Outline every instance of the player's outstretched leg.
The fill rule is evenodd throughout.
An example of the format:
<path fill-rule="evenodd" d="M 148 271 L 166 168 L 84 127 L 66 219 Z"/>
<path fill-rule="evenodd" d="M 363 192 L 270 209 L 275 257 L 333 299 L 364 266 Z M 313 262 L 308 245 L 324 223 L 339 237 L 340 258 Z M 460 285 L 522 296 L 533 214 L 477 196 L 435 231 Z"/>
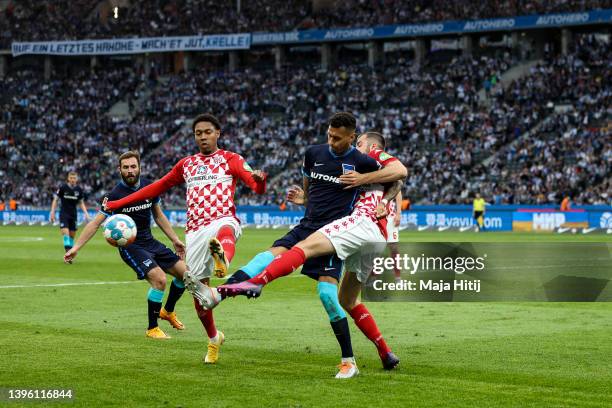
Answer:
<path fill-rule="evenodd" d="M 217 233 L 216 237 L 211 238 L 209 242 L 209 248 L 214 264 L 214 275 L 219 278 L 225 277 L 229 268 L 229 265 L 235 253 L 235 246 L 236 240 L 232 226 L 224 225 L 226 226 L 221 227 Z"/>
<path fill-rule="evenodd" d="M 196 299 L 194 299 L 194 305 L 198 316 L 207 334 L 209 341 L 207 348 L 207 352 L 204 358 L 204 362 L 207 364 L 214 364 L 218 361 L 220 348 L 224 342 L 225 338 L 224 334 L 216 329 L 213 316 L 213 311 L 204 309 Z"/>
<path fill-rule="evenodd" d="M 220 285 L 217 289 L 223 297 L 232 297 L 242 295 L 249 297 L 259 297 L 264 286 L 277 278 L 290 274 L 305 262 L 306 258 L 304 251 L 300 248 L 296 246 L 290 250 L 280 255 L 269 264 L 263 272 L 246 281 L 235 284 Z"/>
<path fill-rule="evenodd" d="M 274 259 L 275 255 L 273 254 L 272 250 L 268 250 L 258 254 L 254 257 L 245 265 L 239 268 L 235 273 L 230 276 L 224 284 L 232 284 L 242 282 L 252 278 L 263 271 Z"/>
<path fill-rule="evenodd" d="M 161 310 L 159 316 L 160 318 L 169 322 L 172 326 L 174 328 L 178 330 L 183 330 L 185 327 L 183 323 L 178 319 L 174 310 L 177 302 L 185 291 L 185 287 L 183 282 L 175 277 L 172 282 L 167 300 L 165 306 Z"/>
<path fill-rule="evenodd" d="M 185 287 L 199 304 L 206 310 L 213 309 L 222 299 L 221 295 L 216 290 L 201 282 L 199 278 L 194 273 L 189 270 L 187 270 L 184 275 L 183 279 Z"/>

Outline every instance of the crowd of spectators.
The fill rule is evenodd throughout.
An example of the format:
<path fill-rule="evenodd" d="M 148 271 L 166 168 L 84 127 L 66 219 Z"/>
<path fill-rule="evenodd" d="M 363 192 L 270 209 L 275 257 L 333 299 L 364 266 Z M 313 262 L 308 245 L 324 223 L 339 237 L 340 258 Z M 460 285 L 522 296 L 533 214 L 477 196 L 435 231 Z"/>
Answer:
<path fill-rule="evenodd" d="M 148 37 L 184 35 L 196 35 L 264 31 L 289 31 L 295 29 L 299 22 L 309 15 L 310 5 L 307 0 L 256 0 L 242 1 L 238 12 L 236 0 L 162 0 L 113 2 L 106 0 L 59 0 L 49 1 L 27 0 L 10 0 L 0 17 L 0 48 L 8 48 L 11 41 L 32 41 L 73 40 L 91 38 Z M 114 4 L 119 5 L 116 11 Z"/>
<path fill-rule="evenodd" d="M 578 39 L 575 53 L 559 57 L 533 68 L 531 75 L 513 83 L 501 98 L 517 105 L 552 106 L 551 100 L 561 110 L 550 117 L 538 131 L 498 152 L 477 177 L 471 188 L 480 191 L 497 203 L 553 203 L 561 200 L 563 195 L 571 195 L 575 202 L 585 204 L 609 204 L 612 200 L 611 178 L 612 170 L 612 80 L 608 74 L 612 61 L 610 44 L 598 42 L 591 36 L 583 36 Z"/>
<path fill-rule="evenodd" d="M 537 0 L 509 0 L 491 1 L 417 0 L 335 0 L 331 7 L 319 10 L 311 14 L 307 20 L 301 23 L 303 28 L 318 27 L 330 28 L 351 26 L 362 27 L 381 25 L 434 22 L 452 20 L 467 20 L 515 16 L 524 15 L 584 11 L 612 7 L 612 2 L 608 0 L 563 0 L 559 1 Z"/>
<path fill-rule="evenodd" d="M 570 111 L 560 114 L 556 114 L 544 128 L 531 137 L 521 139 L 518 143 L 506 151 L 497 155 L 489 166 L 490 170 L 487 181 L 482 187 L 493 203 L 516 202 L 532 202 L 537 204 L 558 203 L 566 196 L 572 197 L 573 201 L 580 204 L 609 204 L 611 199 L 612 163 L 612 127 L 601 125 L 612 120 L 612 110 L 604 108 L 603 102 L 610 106 L 610 95 L 608 90 L 607 100 L 592 106 L 572 107 Z"/>
<path fill-rule="evenodd" d="M 144 37 L 209 34 L 239 32 L 274 32 L 300 29 L 371 26 L 386 24 L 415 23 L 450 20 L 461 20 L 512 16 L 539 13 L 570 12 L 612 7 L 612 0 L 510 0 L 481 2 L 464 0 L 337 0 L 324 8 L 314 10 L 311 2 L 307 0 L 252 0 L 238 2 L 234 0 L 152 0 L 148 1 L 70 0 L 41 1 L 37 0 L 9 0 L 0 16 L 0 48 L 8 48 L 11 41 L 69 40 L 89 38 Z M 115 15 L 114 4 L 120 5 Z"/>
<path fill-rule="evenodd" d="M 5 92 L 0 100 L 2 115 L 0 123 L 0 190 L 4 196 L 18 196 L 22 203 L 39 206 L 47 205 L 55 188 L 70 170 L 78 170 L 86 193 L 95 193 L 106 186 L 109 181 L 109 168 L 114 168 L 115 152 L 131 148 L 144 149 L 157 139 L 158 143 L 162 141 L 158 123 L 140 118 L 125 120 L 110 117 L 106 115 L 110 107 L 129 93 L 134 92 L 142 79 L 130 69 L 104 70 L 95 73 L 82 73 L 76 76 L 46 81 L 32 71 L 16 72 L 3 79 L 1 85 Z"/>
<path fill-rule="evenodd" d="M 533 68 L 532 72 L 504 89 L 497 80 L 515 63 L 506 51 L 493 56 L 458 57 L 417 70 L 408 58 L 398 58 L 380 71 L 356 63 L 325 72 L 304 65 L 280 71 L 248 69 L 233 73 L 202 69 L 151 81 L 129 69 L 109 70 L 46 82 L 30 72 L 16 72 L 1 82 L 10 97 L 4 101 L 0 123 L 0 185 L 3 195 L 16 196 L 26 205 L 47 206 L 54 188 L 70 169 L 78 171 L 91 201 L 96 201 L 116 183 L 116 156 L 129 148 L 142 151 L 144 173 L 155 179 L 164 174 L 183 156 L 194 153 L 195 147 L 187 120 L 205 110 L 217 114 L 223 124 L 221 147 L 241 153 L 254 168 L 261 168 L 271 175 L 268 193 L 260 197 L 242 188 L 237 192 L 238 204 L 281 204 L 289 184 L 301 183 L 300 163 L 307 145 L 325 142 L 327 116 L 334 112 L 348 109 L 358 117 L 359 131 L 378 129 L 390 140 L 388 150 L 410 167 L 404 193 L 415 203 L 466 203 L 475 191 L 498 203 L 532 203 L 553 202 L 562 194 L 571 193 L 579 203 L 603 203 L 610 201 L 610 94 L 612 87 L 608 73 L 611 61 L 610 45 L 586 36 L 578 38 L 577 52 L 548 60 Z M 145 99 L 132 110 L 130 118 L 120 119 L 105 115 L 113 104 L 141 92 L 148 87 Z M 163 197 L 166 205 L 184 206 L 184 190 L 174 189 Z M 478 100 L 478 92 L 486 81 L 496 83 L 486 101 Z M 547 117 L 547 123 L 528 137 L 521 136 Z M 559 106 L 565 106 L 567 113 L 554 113 Z"/>
<path fill-rule="evenodd" d="M 530 74 L 514 82 L 506 89 L 500 86 L 493 90 L 491 104 L 480 112 L 486 119 L 473 128 L 474 134 L 460 133 L 471 128 L 466 125 L 466 113 L 446 122 L 454 130 L 447 138 L 447 143 L 435 149 L 433 155 L 419 147 L 407 146 L 401 149 L 405 159 L 417 163 L 408 178 L 408 192 L 422 203 L 464 203 L 476 190 L 492 201 L 499 203 L 552 203 L 563 194 L 571 194 L 578 203 L 610 203 L 612 193 L 602 185 L 606 181 L 594 176 L 607 168 L 607 175 L 612 173 L 605 147 L 610 144 L 610 133 L 612 80 L 608 74 L 612 61 L 610 44 L 596 41 L 592 36 L 577 37 L 576 52 L 569 55 L 552 58 L 533 68 Z M 562 161 L 549 154 L 537 157 L 537 166 L 542 170 L 537 172 L 531 160 L 525 168 L 516 168 L 517 156 L 513 154 L 514 145 L 499 152 L 491 162 L 473 161 L 474 156 L 484 156 L 480 152 L 488 152 L 488 156 L 515 140 L 543 119 L 553 114 L 555 107 L 560 108 L 566 106 L 581 119 L 572 127 L 559 127 L 555 117 L 544 128 L 522 141 L 527 144 L 545 137 L 552 144 L 559 143 L 569 130 L 571 137 L 565 145 L 568 149 L 573 142 L 576 148 L 588 145 L 603 147 L 582 152 L 572 150 L 566 153 Z M 571 182 L 558 178 L 553 182 L 541 184 L 537 177 L 529 178 L 531 173 L 536 174 L 554 172 L 558 177 L 562 172 L 581 174 L 580 181 L 574 176 Z M 525 162 L 525 151 L 532 161 L 531 154 L 539 154 L 540 150 L 531 145 L 522 149 L 521 162 Z M 570 158 L 580 153 L 593 165 L 579 167 L 584 163 Z M 444 117 L 437 113 L 433 118 L 444 123 Z M 417 135 L 412 135 L 416 145 L 421 143 Z M 571 123 L 565 114 L 563 123 Z M 589 138 L 579 143 L 575 138 Z M 454 135 L 455 128 L 460 132 Z"/>

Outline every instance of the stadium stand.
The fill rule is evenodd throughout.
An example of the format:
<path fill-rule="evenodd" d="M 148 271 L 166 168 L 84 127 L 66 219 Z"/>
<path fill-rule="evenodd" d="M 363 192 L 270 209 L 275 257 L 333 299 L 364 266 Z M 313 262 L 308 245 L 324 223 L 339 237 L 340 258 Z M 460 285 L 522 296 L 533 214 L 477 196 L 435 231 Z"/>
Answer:
<path fill-rule="evenodd" d="M 244 190 L 237 196 L 238 204 L 280 204 L 289 185 L 301 182 L 298 168 L 306 145 L 324 142 L 327 116 L 337 110 L 350 110 L 359 118 L 359 130 L 380 129 L 390 140 L 389 150 L 410 167 L 404 193 L 416 204 L 466 203 L 476 190 L 497 203 L 555 203 L 568 193 L 576 203 L 603 204 L 611 203 L 612 145 L 610 95 L 612 88 L 609 72 L 612 61 L 610 42 L 589 34 L 576 34 L 571 53 L 560 56 L 550 50 L 523 77 L 502 86 L 504 74 L 521 63 L 515 52 L 502 46 L 478 49 L 472 56 L 442 51 L 431 54 L 424 65 L 414 65 L 413 54 L 403 51 L 387 52 L 386 64 L 373 68 L 363 61 L 344 61 L 330 70 L 322 70 L 306 61 L 291 61 L 280 70 L 250 63 L 234 72 L 206 64 L 188 72 L 147 74 L 142 67 L 122 67 L 116 63 L 99 65 L 92 71 L 54 73 L 50 80 L 44 80 L 39 67 L 15 67 L 1 80 L 0 157 L 1 200 L 16 197 L 22 205 L 38 207 L 48 205 L 54 188 L 69 170 L 77 170 L 90 201 L 98 200 L 113 184 L 116 155 L 129 148 L 141 151 L 146 173 L 154 178 L 167 172 L 179 158 L 194 151 L 188 120 L 202 111 L 213 111 L 224 123 L 222 146 L 242 154 L 252 166 L 269 172 L 273 181 L 267 194 L 259 197 Z M 99 24 L 104 3 L 78 2 L 7 2 L 0 23 L 3 39 L 43 39 L 217 32 L 238 16 L 220 7 L 213 23 L 203 31 L 194 25 L 210 1 L 154 1 L 142 7 L 125 7 L 122 24 L 114 28 L 111 15 L 105 24 Z M 609 2 L 504 2 L 494 10 L 490 3 L 461 8 L 439 1 L 431 2 L 355 1 L 348 3 L 374 20 L 353 20 L 351 25 L 513 15 L 609 6 Z M 253 2 L 243 5 L 244 24 L 232 25 L 232 31 L 259 29 L 285 31 L 310 19 L 335 27 L 334 15 L 342 15 L 342 7 L 310 14 L 308 2 Z M 184 192 L 177 188 L 164 198 L 166 205 L 181 206 Z M 274 13 L 282 13 L 284 7 L 292 8 L 291 18 L 275 23 Z M 128 105 L 126 116 L 115 116 L 108 113 L 121 103 Z M 391 20 L 381 8 L 382 4 L 397 12 Z"/>
<path fill-rule="evenodd" d="M 146 37 L 236 32 L 287 31 L 298 29 L 371 26 L 375 25 L 500 17 L 555 12 L 580 11 L 611 7 L 610 0 L 569 0 L 565 1 L 515 0 L 477 2 L 466 0 L 436 0 L 432 1 L 414 0 L 360 0 L 321 2 L 324 6 L 315 11 L 308 0 L 253 0 L 241 2 L 241 10 L 237 10 L 236 1 L 191 0 L 115 1 L 62 0 L 50 2 L 43 2 L 35 0 L 9 0 L 0 16 L 0 48 L 7 48 L 11 40 L 28 41 L 124 37 L 135 36 Z M 119 5 L 118 19 L 114 17 L 111 3 Z"/>
<path fill-rule="evenodd" d="M 514 0 L 478 2 L 474 1 L 433 0 L 352 0 L 346 1 L 335 0 L 331 6 L 315 12 L 301 25 L 305 28 L 314 27 L 344 27 L 349 26 L 366 27 L 378 25 L 417 23 L 452 20 L 466 20 L 536 14 L 543 14 L 555 12 L 582 11 L 610 7 L 610 2 L 605 0 L 588 1 L 584 0 L 554 1 L 540 1 L 536 0 L 518 1 Z"/>

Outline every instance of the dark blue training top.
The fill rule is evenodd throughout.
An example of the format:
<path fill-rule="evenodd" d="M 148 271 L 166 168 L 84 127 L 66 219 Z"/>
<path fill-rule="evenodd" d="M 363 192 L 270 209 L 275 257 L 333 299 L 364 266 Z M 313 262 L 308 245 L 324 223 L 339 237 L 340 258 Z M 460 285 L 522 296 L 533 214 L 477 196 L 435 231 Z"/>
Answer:
<path fill-rule="evenodd" d="M 360 173 L 367 173 L 378 170 L 380 166 L 376 160 L 360 152 L 352 146 L 346 153 L 337 156 L 326 143 L 309 147 L 306 152 L 303 167 L 303 175 L 309 179 L 308 196 L 305 215 L 300 224 L 317 229 L 333 221 L 350 214 L 360 191 L 359 188 L 344 189 L 345 185 L 340 183 L 339 176 L 350 171 L 356 171 Z"/>
<path fill-rule="evenodd" d="M 77 206 L 78 202 L 84 199 L 84 194 L 82 189 L 78 186 L 72 187 L 69 184 L 65 183 L 60 186 L 60 187 L 55 194 L 60 200 L 60 215 L 76 218 L 77 216 Z"/>
<path fill-rule="evenodd" d="M 116 214 L 124 214 L 130 216 L 135 222 L 137 229 L 137 237 L 135 242 L 141 242 L 153 239 L 151 231 L 151 226 L 152 206 L 160 202 L 159 196 L 152 199 L 138 202 L 130 206 L 119 209 L 110 213 L 104 212 L 101 208 L 100 212 L 108 216 Z M 110 193 L 106 196 L 109 201 L 121 199 L 146 186 L 152 183 L 150 180 L 141 178 L 138 184 L 132 188 L 122 181 L 118 183 Z"/>

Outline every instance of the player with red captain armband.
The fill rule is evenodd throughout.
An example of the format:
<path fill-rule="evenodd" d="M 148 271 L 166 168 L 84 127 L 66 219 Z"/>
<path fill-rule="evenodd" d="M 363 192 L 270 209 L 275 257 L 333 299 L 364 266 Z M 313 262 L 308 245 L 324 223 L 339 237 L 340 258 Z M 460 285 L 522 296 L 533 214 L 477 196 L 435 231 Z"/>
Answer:
<path fill-rule="evenodd" d="M 194 297 L 194 303 L 199 317 L 210 339 L 205 359 L 205 363 L 215 363 L 218 358 L 219 348 L 224 341 L 224 334 L 215 328 L 212 310 L 205 310 L 201 304 L 200 294 L 207 290 L 212 290 L 208 286 L 212 272 L 218 277 L 224 277 L 235 252 L 235 244 L 241 233 L 240 223 L 235 214 L 234 196 L 238 178 L 258 194 L 263 194 L 266 189 L 266 175 L 260 170 L 254 171 L 239 154 L 219 149 L 217 143 L 221 130 L 220 121 L 212 114 L 203 114 L 195 118 L 192 127 L 196 143 L 200 152 L 182 159 L 161 179 L 122 199 L 105 203 L 107 211 L 124 207 L 132 203 L 158 196 L 172 187 L 185 183 L 187 188 L 186 259 L 188 270 L 185 274 L 184 279 L 186 288 Z"/>

